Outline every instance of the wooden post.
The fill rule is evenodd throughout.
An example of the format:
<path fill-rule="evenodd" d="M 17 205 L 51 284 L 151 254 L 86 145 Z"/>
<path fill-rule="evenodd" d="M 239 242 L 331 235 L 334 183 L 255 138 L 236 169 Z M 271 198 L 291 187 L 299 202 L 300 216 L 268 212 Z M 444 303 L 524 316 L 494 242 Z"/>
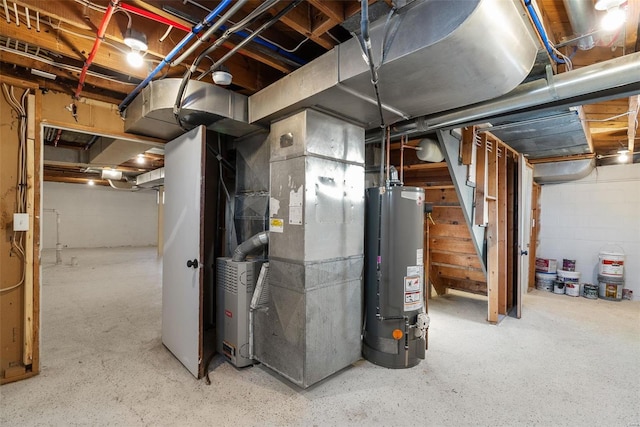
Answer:
<path fill-rule="evenodd" d="M 487 208 L 487 284 L 488 306 L 488 321 L 492 323 L 497 323 L 499 318 L 499 271 L 500 267 L 499 258 L 499 252 L 498 209 L 497 197 L 498 193 L 498 158 L 497 153 L 498 149 L 496 139 L 489 140 L 485 137 L 482 137 L 486 147 L 488 142 L 490 147 L 485 148 L 486 157 L 486 196 L 485 196 Z"/>
<path fill-rule="evenodd" d="M 499 301 L 498 308 L 499 314 L 507 315 L 508 275 L 507 242 L 507 203 L 508 199 L 507 188 L 507 157 L 509 153 L 502 142 L 498 146 L 500 149 L 498 160 L 498 186 L 497 190 L 498 226 L 498 246 L 499 284 Z"/>
<path fill-rule="evenodd" d="M 487 156 L 486 152 L 487 150 L 486 143 L 487 139 L 486 134 L 482 134 L 481 139 L 481 146 L 478 148 L 476 156 L 476 177 L 475 200 L 475 211 L 474 215 L 475 219 L 475 224 L 478 225 L 483 226 L 487 224 L 487 205 L 485 197 L 486 193 L 487 177 Z"/>
<path fill-rule="evenodd" d="M 34 295 L 34 206 L 35 194 L 34 190 L 35 184 L 35 95 L 28 95 L 27 110 L 27 136 L 26 145 L 27 185 L 26 193 L 27 203 L 26 209 L 29 219 L 29 227 L 26 233 L 25 252 L 25 262 L 24 299 L 23 360 L 25 366 L 31 365 L 33 360 L 34 309 L 33 311 Z"/>

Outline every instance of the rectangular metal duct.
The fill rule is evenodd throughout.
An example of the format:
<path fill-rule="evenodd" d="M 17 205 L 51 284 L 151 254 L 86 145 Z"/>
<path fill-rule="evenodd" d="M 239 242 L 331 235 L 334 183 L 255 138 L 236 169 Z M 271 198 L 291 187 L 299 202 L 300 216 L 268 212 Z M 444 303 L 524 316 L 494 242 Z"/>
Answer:
<path fill-rule="evenodd" d="M 248 123 L 248 101 L 246 96 L 203 82 L 191 80 L 188 85 L 184 95 L 180 117 L 187 126 L 205 125 L 209 129 L 220 133 L 237 137 L 243 136 L 260 129 L 259 125 L 252 125 Z M 132 133 L 170 140 L 185 132 L 178 125 L 174 116 L 173 109 L 180 84 L 182 79 L 174 78 L 168 78 L 150 82 L 148 86 L 143 89 L 126 109 L 125 122 L 125 131 Z"/>
<path fill-rule="evenodd" d="M 535 63 L 538 48 L 531 30 L 521 16 L 522 8 L 516 0 L 480 0 L 458 1 L 427 0 L 413 2 L 391 19 L 387 39 L 393 37 L 383 66 L 379 69 L 381 97 L 384 108 L 385 122 L 390 123 L 411 117 L 439 112 L 491 99 L 509 92 L 524 80 Z M 368 67 L 363 58 L 359 42 L 353 38 L 249 98 L 249 122 L 267 124 L 275 119 L 305 107 L 313 107 L 332 112 L 370 128 L 379 125 L 379 117 Z M 370 30 L 376 65 L 380 62 L 381 46 L 385 37 L 385 18 L 372 25 Z"/>
<path fill-rule="evenodd" d="M 164 184 L 164 167 L 136 176 L 136 185 L 140 187 L 147 188 L 156 187 Z"/>
<path fill-rule="evenodd" d="M 562 111 L 556 111 L 549 113 L 532 113 L 526 120 L 498 124 L 489 129 L 493 134 L 517 151 L 532 159 L 590 153 L 591 149 L 585 135 L 584 127 L 578 111 L 566 109 Z"/>
<path fill-rule="evenodd" d="M 270 298 L 268 309 L 255 312 L 255 354 L 257 359 L 294 383 L 305 388 L 342 369 L 360 358 L 361 350 L 362 277 L 364 240 L 364 129 L 315 110 L 306 110 L 274 123 L 269 136 L 270 155 L 270 189 L 269 280 Z"/>

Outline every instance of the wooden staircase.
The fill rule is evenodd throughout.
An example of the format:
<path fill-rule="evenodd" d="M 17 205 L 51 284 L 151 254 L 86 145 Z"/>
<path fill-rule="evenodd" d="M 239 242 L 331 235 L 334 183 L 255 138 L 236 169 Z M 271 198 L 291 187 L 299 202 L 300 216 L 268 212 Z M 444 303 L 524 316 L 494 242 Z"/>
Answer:
<path fill-rule="evenodd" d="M 487 296 L 487 283 L 480 259 L 477 253 L 446 163 L 420 163 L 412 150 L 405 150 L 404 185 L 422 187 L 425 191 L 425 203 L 432 206 L 432 213 L 425 217 L 425 269 L 429 274 L 429 280 L 438 295 L 444 295 L 447 289 L 454 289 Z"/>

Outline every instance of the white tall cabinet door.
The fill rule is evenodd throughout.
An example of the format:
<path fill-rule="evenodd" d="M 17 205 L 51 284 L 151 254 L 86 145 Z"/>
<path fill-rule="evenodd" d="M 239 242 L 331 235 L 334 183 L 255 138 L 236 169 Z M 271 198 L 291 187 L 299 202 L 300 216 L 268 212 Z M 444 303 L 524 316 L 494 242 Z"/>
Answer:
<path fill-rule="evenodd" d="M 529 165 L 524 156 L 521 153 L 518 160 L 518 244 L 517 296 L 516 307 L 517 305 L 517 318 L 521 318 L 522 314 L 522 302 L 523 294 L 528 289 L 529 269 L 529 252 L 531 236 L 533 173 L 533 167 Z"/>
<path fill-rule="evenodd" d="M 202 234 L 201 217 L 203 208 L 204 182 L 203 175 L 206 135 L 204 126 L 200 126 L 168 143 L 165 147 L 164 210 L 163 290 L 162 297 L 162 342 L 189 371 L 198 379 L 201 375 L 201 365 L 203 361 L 203 328 L 202 324 L 203 296 L 203 255 L 201 242 Z"/>

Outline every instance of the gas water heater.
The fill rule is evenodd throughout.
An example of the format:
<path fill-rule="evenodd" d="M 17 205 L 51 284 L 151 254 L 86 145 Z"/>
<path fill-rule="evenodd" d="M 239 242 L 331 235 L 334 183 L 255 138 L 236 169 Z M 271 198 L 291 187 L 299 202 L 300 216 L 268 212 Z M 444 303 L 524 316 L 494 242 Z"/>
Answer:
<path fill-rule="evenodd" d="M 425 358 L 426 336 L 429 320 L 425 307 L 424 290 L 425 277 L 423 260 L 424 190 L 416 187 L 391 186 L 368 188 L 366 193 L 365 282 L 365 320 L 363 340 L 363 356 L 371 362 L 389 368 L 408 368 L 416 365 Z"/>

